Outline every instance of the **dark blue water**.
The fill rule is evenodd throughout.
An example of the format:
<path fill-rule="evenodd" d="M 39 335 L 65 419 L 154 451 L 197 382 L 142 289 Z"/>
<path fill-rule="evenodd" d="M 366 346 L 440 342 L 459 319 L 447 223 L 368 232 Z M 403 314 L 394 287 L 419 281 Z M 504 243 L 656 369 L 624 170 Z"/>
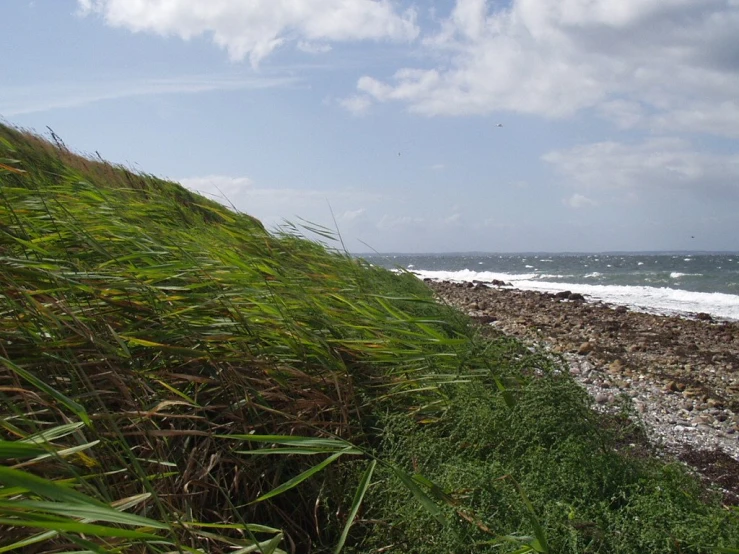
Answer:
<path fill-rule="evenodd" d="M 363 257 L 372 263 L 390 268 L 399 267 L 419 270 L 442 271 L 455 271 L 466 270 L 498 273 L 510 276 L 527 276 L 542 281 L 588 284 L 666 287 L 698 292 L 720 292 L 730 294 L 739 294 L 739 254 L 668 253 L 663 254 L 463 254 L 368 255 Z"/>
<path fill-rule="evenodd" d="M 503 280 L 520 289 L 548 291 L 572 290 L 606 301 L 659 312 L 693 313 L 702 311 L 730 319 L 739 319 L 739 253 L 633 253 L 575 254 L 503 254 L 463 253 L 459 254 L 368 255 L 363 257 L 374 264 L 390 268 L 402 268 L 415 272 L 421 277 L 462 281 L 478 280 L 482 281 Z"/>

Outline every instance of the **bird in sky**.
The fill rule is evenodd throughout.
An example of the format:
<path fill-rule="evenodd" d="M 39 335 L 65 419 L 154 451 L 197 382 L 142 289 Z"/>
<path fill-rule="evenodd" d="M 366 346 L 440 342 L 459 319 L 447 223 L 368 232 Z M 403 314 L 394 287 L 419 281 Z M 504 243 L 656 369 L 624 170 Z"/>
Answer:
<path fill-rule="evenodd" d="M 498 127 L 503 127 L 503 124 L 502 123 L 498 123 L 497 126 Z"/>

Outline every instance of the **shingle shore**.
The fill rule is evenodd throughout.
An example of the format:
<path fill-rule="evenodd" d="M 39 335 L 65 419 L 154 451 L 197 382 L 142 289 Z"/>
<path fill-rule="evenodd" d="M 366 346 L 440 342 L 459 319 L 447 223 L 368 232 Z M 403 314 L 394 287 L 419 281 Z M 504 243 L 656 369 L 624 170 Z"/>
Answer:
<path fill-rule="evenodd" d="M 691 318 L 643 313 L 588 300 L 578 295 L 539 293 L 483 283 L 427 282 L 440 299 L 459 308 L 490 328 L 540 345 L 563 356 L 573 377 L 588 390 L 600 410 L 616 409 L 624 398 L 630 398 L 653 444 L 664 447 L 663 452 L 683 459 L 713 481 L 727 489 L 729 500 L 739 501 L 739 322 L 716 322 L 706 314 L 696 314 Z"/>

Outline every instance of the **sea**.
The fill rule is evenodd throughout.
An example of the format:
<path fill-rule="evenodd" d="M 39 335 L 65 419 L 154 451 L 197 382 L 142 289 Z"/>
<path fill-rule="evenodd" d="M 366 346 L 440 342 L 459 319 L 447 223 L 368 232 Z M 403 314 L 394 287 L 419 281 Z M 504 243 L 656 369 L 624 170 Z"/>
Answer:
<path fill-rule="evenodd" d="M 409 271 L 421 278 L 462 282 L 479 281 L 483 282 L 504 281 L 517 289 L 550 292 L 570 291 L 584 294 L 588 300 L 597 300 L 614 305 L 624 305 L 634 310 L 655 313 L 687 316 L 699 313 L 707 313 L 717 319 L 739 321 L 739 253 L 671 252 L 652 253 L 620 253 L 580 254 L 522 253 L 516 254 L 470 253 L 420 254 L 372 254 L 360 256 L 372 264 L 400 271 Z"/>

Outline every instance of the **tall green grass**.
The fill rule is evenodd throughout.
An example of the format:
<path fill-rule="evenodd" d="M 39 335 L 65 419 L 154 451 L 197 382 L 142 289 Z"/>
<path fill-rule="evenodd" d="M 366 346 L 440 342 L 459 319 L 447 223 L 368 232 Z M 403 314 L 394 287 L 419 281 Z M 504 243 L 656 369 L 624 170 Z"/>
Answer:
<path fill-rule="evenodd" d="M 0 551 L 57 552 L 433 552 L 644 552 L 646 547 L 688 553 L 739 543 L 738 517 L 679 469 L 620 453 L 581 393 L 552 360 L 510 339 L 483 340 L 460 314 L 436 303 L 425 286 L 410 275 L 396 275 L 304 238 L 306 231 L 331 239 L 329 230 L 287 225 L 280 234 L 268 233 L 258 221 L 162 180 L 80 156 L 26 133 L 2 126 L 0 136 Z"/>

